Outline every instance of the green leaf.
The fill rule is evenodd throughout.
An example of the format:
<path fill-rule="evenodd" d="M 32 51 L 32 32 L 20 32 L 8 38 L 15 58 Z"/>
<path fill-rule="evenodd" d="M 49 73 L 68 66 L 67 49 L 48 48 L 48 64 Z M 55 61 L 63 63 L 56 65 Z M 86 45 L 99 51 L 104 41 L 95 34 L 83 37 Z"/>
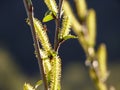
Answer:
<path fill-rule="evenodd" d="M 53 12 L 50 10 L 48 10 L 45 14 L 45 16 L 50 15 L 52 15 Z"/>
<path fill-rule="evenodd" d="M 47 22 L 56 18 L 56 13 L 50 10 L 48 10 L 45 14 L 44 19 L 43 17 L 43 22 Z"/>
<path fill-rule="evenodd" d="M 74 39 L 78 38 L 77 37 L 73 35 L 68 35 L 64 37 L 63 36 L 63 40 Z"/>
<path fill-rule="evenodd" d="M 52 15 L 48 15 L 44 17 L 42 22 L 46 22 L 50 21 L 54 19 Z"/>
<path fill-rule="evenodd" d="M 35 88 L 36 90 L 38 87 L 39 86 L 44 82 L 41 80 L 40 80 L 36 83 Z"/>
<path fill-rule="evenodd" d="M 23 89 L 24 90 L 35 90 L 32 85 L 28 84 L 30 83 L 25 83 Z"/>

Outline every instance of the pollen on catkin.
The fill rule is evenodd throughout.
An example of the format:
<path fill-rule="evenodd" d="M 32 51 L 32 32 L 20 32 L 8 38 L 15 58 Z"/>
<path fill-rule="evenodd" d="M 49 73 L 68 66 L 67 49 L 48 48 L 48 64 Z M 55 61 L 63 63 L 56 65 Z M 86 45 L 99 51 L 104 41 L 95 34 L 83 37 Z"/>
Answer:
<path fill-rule="evenodd" d="M 53 57 L 53 59 L 51 61 L 51 67 L 52 65 L 51 72 L 51 79 L 50 90 L 59 90 L 60 86 L 61 70 L 61 59 L 57 56 Z"/>
<path fill-rule="evenodd" d="M 43 61 L 44 67 L 46 74 L 51 70 L 51 66 L 50 59 L 48 57 L 48 53 L 41 49 L 40 50 L 40 54 Z"/>
<path fill-rule="evenodd" d="M 45 4 L 47 5 L 48 9 L 56 13 L 58 12 L 57 5 L 55 0 L 44 0 Z"/>
<path fill-rule="evenodd" d="M 52 48 L 50 43 L 46 32 L 43 28 L 42 24 L 41 23 L 38 19 L 34 18 L 33 19 L 34 25 L 37 36 L 42 46 L 42 47 L 44 50 L 49 52 Z"/>
<path fill-rule="evenodd" d="M 60 34 L 60 38 L 62 38 L 68 35 L 70 31 L 70 27 L 71 23 L 70 22 L 70 18 L 68 16 L 64 16 L 63 19 L 62 24 L 62 28 Z"/>
<path fill-rule="evenodd" d="M 48 53 L 41 49 L 40 50 L 40 54 L 43 61 L 44 72 L 45 74 L 48 85 L 49 85 L 50 81 L 50 77 L 51 67 L 50 59 L 48 57 Z"/>

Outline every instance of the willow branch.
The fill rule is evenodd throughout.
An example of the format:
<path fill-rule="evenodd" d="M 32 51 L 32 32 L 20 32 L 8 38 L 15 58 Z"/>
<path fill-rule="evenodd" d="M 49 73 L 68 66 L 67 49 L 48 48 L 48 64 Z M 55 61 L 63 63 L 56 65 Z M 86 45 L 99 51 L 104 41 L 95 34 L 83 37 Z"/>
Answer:
<path fill-rule="evenodd" d="M 28 18 L 29 18 L 31 31 L 34 43 L 34 47 L 37 54 L 38 55 L 37 60 L 38 58 L 39 70 L 40 70 L 43 81 L 44 85 L 44 89 L 47 90 L 48 90 L 47 82 L 46 79 L 44 71 L 43 63 L 40 55 L 39 44 L 38 39 L 37 39 L 35 30 L 33 22 L 33 16 L 34 12 L 33 14 L 33 8 L 31 0 L 23 0 L 26 11 Z"/>
<path fill-rule="evenodd" d="M 56 28 L 54 42 L 54 50 L 58 52 L 59 47 L 61 43 L 60 42 L 58 38 L 58 35 L 60 30 L 60 26 L 61 14 L 63 2 L 63 0 L 59 0 L 58 12 L 56 20 Z"/>

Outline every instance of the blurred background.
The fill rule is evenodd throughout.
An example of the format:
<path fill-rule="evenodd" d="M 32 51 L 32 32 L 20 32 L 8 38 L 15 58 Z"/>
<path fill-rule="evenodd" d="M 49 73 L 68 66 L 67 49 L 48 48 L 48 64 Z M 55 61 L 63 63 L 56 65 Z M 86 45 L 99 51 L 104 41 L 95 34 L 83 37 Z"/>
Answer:
<path fill-rule="evenodd" d="M 28 25 L 26 24 L 25 20 L 27 16 L 24 8 L 23 1 L 21 0 L 1 0 L 0 3 L 0 90 L 22 90 L 24 82 L 28 82 L 32 84 L 33 84 L 40 79 L 39 71 L 37 61 L 34 55 L 34 50 L 32 38 L 30 29 Z M 110 75 L 108 81 L 107 81 L 109 85 L 112 85 L 116 87 L 116 90 L 120 90 L 120 69 L 119 71 L 120 65 L 120 1 L 118 0 L 87 0 L 88 8 L 94 8 L 97 14 L 97 43 L 96 48 L 100 43 L 104 43 L 107 45 L 108 55 L 108 69 L 110 73 Z M 88 68 L 86 68 L 84 63 L 85 59 L 85 56 L 83 51 L 77 40 L 67 40 L 61 47 L 59 52 L 62 59 L 63 75 L 62 79 L 63 85 L 62 84 L 63 90 L 95 90 L 95 89 L 89 77 L 88 72 Z M 42 0 L 33 0 L 34 9 L 35 13 L 35 16 L 41 20 L 44 16 L 44 14 L 47 10 L 46 6 L 45 5 Z M 51 43 L 53 43 L 55 25 L 54 27 L 54 21 L 50 21 L 49 23 L 46 23 L 48 28 L 49 28 L 48 33 L 49 34 Z M 70 0 L 72 6 L 74 7 L 74 3 L 73 0 Z"/>

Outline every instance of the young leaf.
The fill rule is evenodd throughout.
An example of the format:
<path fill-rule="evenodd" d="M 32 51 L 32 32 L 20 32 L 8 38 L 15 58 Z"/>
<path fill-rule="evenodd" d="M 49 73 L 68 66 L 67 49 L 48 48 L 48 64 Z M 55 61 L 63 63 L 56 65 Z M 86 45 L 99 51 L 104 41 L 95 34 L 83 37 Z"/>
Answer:
<path fill-rule="evenodd" d="M 56 18 L 56 13 L 50 10 L 48 10 L 45 14 L 45 15 L 42 21 L 45 22 L 47 22 Z"/>
<path fill-rule="evenodd" d="M 54 19 L 52 15 L 48 15 L 44 17 L 42 22 L 46 22 L 50 21 Z"/>
<path fill-rule="evenodd" d="M 23 89 L 24 90 L 36 90 L 32 87 L 34 86 L 29 85 L 31 84 L 25 83 Z"/>
<path fill-rule="evenodd" d="M 38 87 L 39 86 L 44 82 L 41 80 L 40 80 L 36 83 L 35 88 L 36 90 Z"/>
<path fill-rule="evenodd" d="M 64 37 L 63 36 L 63 40 L 74 39 L 78 38 L 77 37 L 73 35 L 68 35 Z"/>
<path fill-rule="evenodd" d="M 48 10 L 45 14 L 45 16 L 50 15 L 54 16 L 55 17 L 56 17 L 56 13 L 54 11 Z"/>

